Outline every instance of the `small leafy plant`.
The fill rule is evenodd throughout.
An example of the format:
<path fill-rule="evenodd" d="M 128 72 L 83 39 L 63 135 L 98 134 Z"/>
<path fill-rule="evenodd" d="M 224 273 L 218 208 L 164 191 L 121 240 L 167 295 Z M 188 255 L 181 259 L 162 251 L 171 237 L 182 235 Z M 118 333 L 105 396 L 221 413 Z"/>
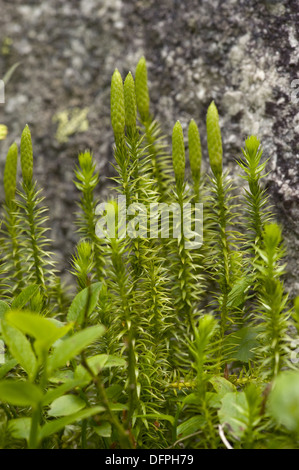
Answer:
<path fill-rule="evenodd" d="M 262 181 L 266 166 L 260 142 L 256 136 L 248 137 L 237 161 L 245 186 L 241 191 L 235 188 L 232 176 L 223 170 L 223 151 L 218 112 L 214 101 L 208 107 L 206 125 L 210 169 L 205 175 L 201 169 L 202 151 L 198 128 L 194 120 L 190 120 L 187 142 L 179 120 L 173 125 L 172 152 L 159 124 L 150 111 L 146 61 L 142 56 L 136 68 L 135 81 L 130 71 L 124 81 L 116 68 L 111 80 L 111 121 L 115 139 L 112 195 L 104 209 L 95 196 L 99 178 L 94 158 L 89 150 L 80 154 L 75 173 L 75 185 L 80 195 L 76 220 L 79 240 L 69 264 L 77 294 L 70 300 L 69 291 L 62 285 L 51 251 L 42 192 L 33 178 L 34 161 L 30 130 L 26 125 L 21 137 L 20 154 L 22 181 L 17 181 L 18 146 L 14 143 L 8 151 L 4 173 L 5 200 L 2 207 L 0 301 L 0 338 L 3 351 L 0 369 L 0 448 L 179 448 L 219 449 L 224 448 L 299 448 L 299 374 L 296 348 L 299 343 L 299 300 L 291 304 L 283 284 L 285 269 L 281 227 L 276 224 Z M 199 221 L 203 238 L 203 243 L 190 244 L 190 233 L 194 234 Z M 158 210 L 161 206 L 171 208 L 166 225 Z M 189 154 L 190 176 L 186 171 L 186 146 Z M 196 208 L 203 204 L 200 220 Z"/>

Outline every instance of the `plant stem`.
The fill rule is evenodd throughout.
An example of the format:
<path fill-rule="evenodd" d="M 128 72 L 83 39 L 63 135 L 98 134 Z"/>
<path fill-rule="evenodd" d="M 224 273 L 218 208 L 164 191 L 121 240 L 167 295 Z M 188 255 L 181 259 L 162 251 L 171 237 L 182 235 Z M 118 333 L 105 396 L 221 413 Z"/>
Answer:
<path fill-rule="evenodd" d="M 29 440 L 29 448 L 32 449 L 37 449 L 38 447 L 38 433 L 40 421 L 41 410 L 41 406 L 39 403 L 36 408 L 34 410 L 32 416 L 31 422 L 31 426 Z"/>
<path fill-rule="evenodd" d="M 88 364 L 84 353 L 85 352 L 81 353 L 82 360 L 82 364 L 90 375 L 91 375 L 96 386 L 98 391 L 99 397 L 107 413 L 110 423 L 114 426 L 118 433 L 119 437 L 120 445 L 122 449 L 130 449 L 134 448 L 129 432 L 125 430 L 123 426 L 119 422 L 111 410 L 107 396 L 103 385 L 100 377 L 93 373 L 92 369 L 91 369 Z"/>

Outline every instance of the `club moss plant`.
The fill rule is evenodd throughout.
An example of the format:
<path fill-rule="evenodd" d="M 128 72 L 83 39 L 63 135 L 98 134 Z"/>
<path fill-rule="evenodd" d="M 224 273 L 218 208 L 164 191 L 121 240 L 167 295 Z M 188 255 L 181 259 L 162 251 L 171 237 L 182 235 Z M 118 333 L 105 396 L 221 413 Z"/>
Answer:
<path fill-rule="evenodd" d="M 202 148 L 197 124 L 191 119 L 186 137 L 179 121 L 174 124 L 171 139 L 163 136 L 160 125 L 151 112 L 146 61 L 141 57 L 134 77 L 130 71 L 124 79 L 116 68 L 111 80 L 111 122 L 115 139 L 113 189 L 105 215 L 122 234 L 110 233 L 99 237 L 96 230 L 99 213 L 95 190 L 99 183 L 96 161 L 89 149 L 80 154 L 74 173 L 79 203 L 75 220 L 79 240 L 69 263 L 76 292 L 72 299 L 63 288 L 52 253 L 42 192 L 34 178 L 34 154 L 29 127 L 23 129 L 20 150 L 14 142 L 8 151 L 3 178 L 5 198 L 2 208 L 0 290 L 0 344 L 3 348 L 0 369 L 0 448 L 194 449 L 249 448 L 299 448 L 299 375 L 298 364 L 299 300 L 290 301 L 283 285 L 285 270 L 282 228 L 277 223 L 262 182 L 268 160 L 263 159 L 261 143 L 256 136 L 249 136 L 235 161 L 245 182 L 244 188 L 237 188 L 232 176 L 226 170 L 226 152 L 222 140 L 217 107 L 213 101 L 208 108 L 206 121 L 207 149 Z M 159 204 L 173 204 L 180 209 L 179 219 L 169 216 L 169 237 L 149 236 L 149 221 L 139 213 L 138 221 L 132 208 L 142 203 L 143 216 Z M 193 249 L 182 225 L 184 207 L 193 206 L 188 220 L 197 214 L 192 203 L 203 203 L 203 243 Z M 129 219 L 128 232 L 123 232 L 122 211 L 116 196 L 121 196 Z M 204 174 L 201 163 L 207 152 L 211 168 Z M 17 181 L 17 167 L 20 152 L 22 180 Z M 152 218 L 163 229 L 163 223 L 156 211 Z M 171 236 L 173 228 L 179 231 L 176 237 Z"/>

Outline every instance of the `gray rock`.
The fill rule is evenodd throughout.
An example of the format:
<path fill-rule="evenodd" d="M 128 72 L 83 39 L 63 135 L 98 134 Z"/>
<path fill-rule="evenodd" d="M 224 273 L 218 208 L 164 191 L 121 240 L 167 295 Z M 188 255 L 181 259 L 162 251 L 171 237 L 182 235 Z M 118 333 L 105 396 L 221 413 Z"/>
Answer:
<path fill-rule="evenodd" d="M 205 132 L 205 114 L 210 101 L 214 99 L 220 112 L 226 163 L 231 169 L 247 136 L 255 132 L 262 140 L 265 157 L 271 157 L 270 166 L 272 171 L 266 179 L 279 222 L 283 225 L 287 247 L 289 251 L 287 285 L 293 295 L 298 292 L 298 274 L 299 244 L 298 238 L 299 194 L 298 174 L 299 160 L 299 87 L 298 72 L 299 50 L 298 45 L 299 5 L 296 0 L 267 1 L 167 0 L 160 2 L 153 0 L 86 0 L 67 2 L 52 0 L 44 2 L 16 0 L 12 3 L 1 0 L 0 47 L 8 37 L 13 41 L 8 52 L 0 53 L 0 75 L 15 63 L 21 61 L 6 90 L 6 105 L 0 105 L 1 121 L 9 126 L 9 136 L 0 146 L 2 168 L 7 148 L 13 140 L 19 142 L 21 131 L 27 122 L 30 126 L 34 142 L 35 174 L 46 193 L 54 228 L 53 235 L 55 251 L 63 253 L 61 266 L 65 269 L 76 238 L 73 214 L 78 196 L 72 182 L 78 152 L 88 148 L 92 149 L 101 172 L 103 191 L 105 176 L 112 176 L 112 134 L 110 124 L 109 89 L 111 76 L 116 65 L 124 75 L 129 69 L 133 71 L 141 54 L 146 56 L 148 63 L 152 110 L 160 120 L 165 131 L 169 134 L 176 120 L 180 119 L 185 130 L 191 117 L 198 123 L 203 141 L 204 159 L 207 160 Z M 67 135 L 67 142 L 58 142 L 55 136 L 60 119 L 53 122 L 53 117 L 64 111 L 70 113 L 73 108 L 88 109 L 89 128 L 85 131 Z"/>

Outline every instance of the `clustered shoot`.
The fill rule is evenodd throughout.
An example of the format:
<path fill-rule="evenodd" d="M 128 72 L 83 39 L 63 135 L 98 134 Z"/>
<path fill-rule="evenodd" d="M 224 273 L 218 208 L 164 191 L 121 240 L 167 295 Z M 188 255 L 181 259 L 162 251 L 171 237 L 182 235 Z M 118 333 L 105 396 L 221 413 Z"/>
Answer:
<path fill-rule="evenodd" d="M 74 183 L 78 191 L 78 210 L 76 218 L 78 241 L 68 267 L 74 278 L 75 293 L 73 300 L 63 289 L 51 252 L 43 197 L 34 178 L 34 156 L 29 126 L 24 127 L 20 143 L 21 182 L 17 181 L 18 145 L 12 144 L 7 154 L 3 179 L 5 199 L 2 207 L 0 289 L 0 338 L 5 360 L 0 362 L 0 448 L 215 448 L 244 448 L 299 447 L 299 403 L 299 373 L 295 347 L 299 340 L 299 303 L 297 297 L 293 306 L 283 285 L 285 270 L 281 227 L 277 225 L 262 182 L 266 166 L 260 142 L 256 136 L 249 136 L 236 162 L 246 183 L 244 189 L 235 188 L 233 177 L 222 168 L 226 167 L 218 111 L 213 101 L 206 115 L 207 151 L 202 147 L 197 123 L 191 118 L 186 137 L 180 121 L 174 123 L 171 139 L 162 134 L 160 125 L 151 112 L 146 60 L 142 56 L 136 68 L 135 79 L 130 71 L 124 79 L 116 68 L 111 83 L 111 120 L 114 137 L 114 175 L 111 179 L 113 194 L 103 212 L 96 196 L 99 180 L 96 160 L 89 149 L 79 154 Z M 202 223 L 203 242 L 192 246 L 184 224 L 194 229 L 198 220 Z M 101 216 L 112 223 L 105 233 L 99 232 L 98 221 Z M 167 228 L 158 208 L 170 207 Z M 206 175 L 202 169 L 202 160 L 208 154 L 210 168 Z M 201 220 L 195 208 L 203 203 Z M 167 237 L 160 236 L 167 229 Z"/>

